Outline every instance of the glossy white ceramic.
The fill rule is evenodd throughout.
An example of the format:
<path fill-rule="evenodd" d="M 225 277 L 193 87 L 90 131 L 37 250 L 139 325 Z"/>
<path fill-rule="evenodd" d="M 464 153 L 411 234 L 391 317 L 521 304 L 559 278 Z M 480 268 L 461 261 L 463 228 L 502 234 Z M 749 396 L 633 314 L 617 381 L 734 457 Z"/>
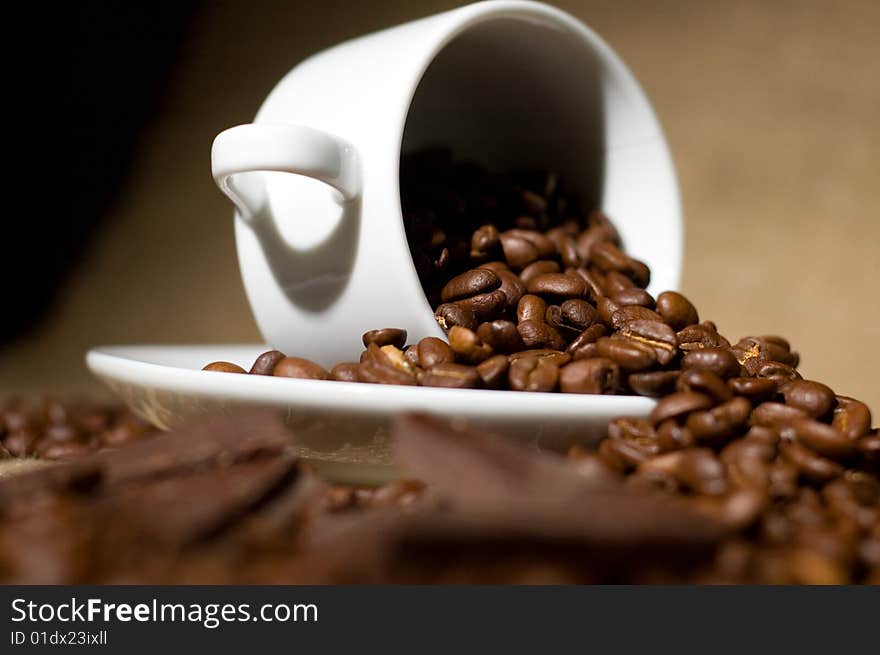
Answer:
<path fill-rule="evenodd" d="M 204 414 L 244 406 L 276 408 L 283 413 L 295 436 L 298 453 L 331 479 L 359 483 L 377 483 L 400 475 L 393 465 L 388 445 L 388 427 L 394 414 L 404 411 L 419 411 L 464 419 L 472 424 L 542 448 L 562 450 L 573 444 L 594 445 L 613 417 L 621 415 L 647 416 L 655 402 L 650 399 L 630 396 L 606 396 L 478 390 L 460 390 L 290 379 L 201 371 L 206 362 L 223 359 L 247 368 L 266 345 L 150 346 L 111 346 L 92 349 L 86 356 L 88 367 L 138 414 L 160 428 L 167 429 Z"/>
<path fill-rule="evenodd" d="M 673 164 L 655 114 L 631 73 L 606 43 L 580 21 L 549 5 L 515 0 L 494 0 L 470 5 L 343 43 L 304 60 L 280 81 L 260 109 L 253 124 L 231 128 L 217 136 L 211 157 L 217 185 L 236 202 L 235 230 L 242 278 L 259 328 L 267 342 L 287 353 L 305 355 L 325 365 L 357 357 L 362 332 L 388 326 L 407 328 L 411 343 L 426 335 L 442 336 L 421 288 L 408 249 L 400 206 L 399 167 L 402 154 L 425 147 L 441 146 L 501 171 L 513 167 L 539 167 L 559 171 L 587 205 L 601 206 L 617 223 L 628 251 L 652 267 L 651 292 L 678 288 L 681 267 L 682 229 L 679 197 Z M 396 393 L 385 389 L 357 393 Z M 562 397 L 550 402 L 575 403 Z"/>

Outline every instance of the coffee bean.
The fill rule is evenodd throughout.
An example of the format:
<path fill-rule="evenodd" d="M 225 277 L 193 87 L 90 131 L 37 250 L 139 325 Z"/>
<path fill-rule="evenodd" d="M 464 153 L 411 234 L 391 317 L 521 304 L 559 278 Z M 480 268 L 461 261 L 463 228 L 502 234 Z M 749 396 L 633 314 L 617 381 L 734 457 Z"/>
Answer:
<path fill-rule="evenodd" d="M 613 471 L 620 473 L 626 473 L 636 468 L 639 464 L 648 460 L 657 453 L 657 449 L 631 441 L 619 439 L 605 439 L 600 443 L 597 454 L 601 461 Z"/>
<path fill-rule="evenodd" d="M 650 419 L 654 424 L 658 424 L 669 419 L 684 419 L 690 413 L 707 409 L 713 406 L 714 402 L 712 398 L 704 394 L 692 392 L 678 392 L 662 398 L 651 412 Z"/>
<path fill-rule="evenodd" d="M 687 417 L 686 425 L 693 435 L 698 444 L 714 447 L 718 447 L 737 435 L 740 430 L 745 426 L 752 408 L 751 403 L 746 399 L 739 397 L 735 397 L 710 410 L 692 413 Z"/>
<path fill-rule="evenodd" d="M 613 328 L 613 316 L 620 308 L 617 304 L 605 296 L 601 296 L 597 302 L 597 312 L 599 320 L 608 328 Z"/>
<path fill-rule="evenodd" d="M 766 402 L 755 407 L 749 420 L 749 425 L 761 425 L 770 428 L 774 428 L 802 418 L 809 418 L 806 412 L 801 409 L 780 403 Z"/>
<path fill-rule="evenodd" d="M 582 262 L 588 262 L 591 257 L 593 247 L 601 241 L 609 240 L 605 231 L 599 227 L 592 227 L 580 233 L 575 240 L 577 252 L 579 257 Z"/>
<path fill-rule="evenodd" d="M 558 384 L 559 374 L 559 367 L 547 358 L 522 358 L 511 362 L 508 373 L 510 388 L 516 391 L 526 391 L 549 392 L 554 390 Z"/>
<path fill-rule="evenodd" d="M 607 331 L 604 325 L 597 323 L 585 329 L 571 342 L 566 350 L 571 354 L 574 359 L 581 359 L 585 357 L 587 352 L 596 350 L 595 343 L 599 338 L 605 336 Z"/>
<path fill-rule="evenodd" d="M 473 310 L 469 307 L 464 306 L 459 303 L 444 303 L 435 309 L 435 317 L 438 323 L 443 330 L 448 332 L 453 326 L 461 326 L 469 329 L 476 327 L 477 319 Z"/>
<path fill-rule="evenodd" d="M 617 271 L 610 271 L 604 274 L 602 282 L 602 287 L 606 295 L 610 297 L 615 297 L 621 292 L 636 288 L 634 282 L 626 275 Z"/>
<path fill-rule="evenodd" d="M 778 337 L 771 336 L 769 337 L 746 337 L 737 342 L 736 348 L 741 351 L 744 359 L 756 358 L 766 361 L 778 361 L 795 368 L 799 362 L 799 356 L 791 351 L 787 341 Z"/>
<path fill-rule="evenodd" d="M 454 277 L 443 287 L 441 294 L 442 302 L 449 302 L 491 292 L 501 287 L 501 280 L 493 271 L 483 268 L 475 268 Z"/>
<path fill-rule="evenodd" d="M 506 270 L 495 272 L 501 281 L 500 291 L 504 292 L 506 299 L 506 306 L 508 310 L 515 310 L 520 300 L 526 292 L 526 286 L 516 274 Z"/>
<path fill-rule="evenodd" d="M 643 321 L 650 321 L 662 323 L 662 319 L 659 314 L 647 308 L 636 305 L 622 306 L 611 315 L 611 326 L 617 330 L 622 330 L 629 322 L 642 320 Z"/>
<path fill-rule="evenodd" d="M 373 330 L 364 333 L 362 339 L 364 347 L 368 347 L 372 342 L 380 347 L 387 345 L 392 345 L 402 349 L 406 342 L 407 334 L 406 330 L 397 328 L 383 328 L 385 329 Z"/>
<path fill-rule="evenodd" d="M 858 439 L 869 431 L 871 424 L 871 413 L 867 405 L 850 397 L 842 396 L 836 396 L 837 405 L 833 412 L 832 426 L 838 431 L 850 439 Z"/>
<path fill-rule="evenodd" d="M 690 391 L 702 393 L 711 396 L 717 402 L 724 402 L 728 400 L 732 397 L 733 393 L 729 387 L 720 376 L 709 370 L 693 368 L 683 371 L 677 380 L 676 389 L 679 391 Z"/>
<path fill-rule="evenodd" d="M 454 388 L 477 388 L 481 377 L 477 374 L 476 367 L 447 362 L 438 364 L 419 374 L 418 379 L 419 384 L 423 386 Z"/>
<path fill-rule="evenodd" d="M 246 371 L 241 367 L 233 363 L 222 361 L 217 361 L 208 364 L 201 370 L 230 373 L 246 373 Z"/>
<path fill-rule="evenodd" d="M 496 355 L 485 360 L 476 366 L 476 372 L 486 387 L 492 389 L 499 389 L 506 386 L 509 367 L 509 361 L 507 356 L 503 355 Z"/>
<path fill-rule="evenodd" d="M 688 428 L 680 425 L 675 419 L 668 419 L 661 422 L 656 429 L 658 445 L 662 451 L 677 450 L 683 448 L 689 448 L 695 444 L 695 439 Z"/>
<path fill-rule="evenodd" d="M 560 368 L 571 361 L 571 356 L 567 353 L 551 349 L 532 349 L 530 350 L 524 350 L 513 354 L 509 356 L 510 362 L 526 358 L 547 359 Z"/>
<path fill-rule="evenodd" d="M 575 240 L 571 235 L 566 235 L 557 242 L 557 251 L 560 259 L 565 267 L 578 268 L 583 262 L 579 255 L 577 245 Z"/>
<path fill-rule="evenodd" d="M 849 438 L 829 425 L 812 419 L 796 419 L 780 428 L 780 434 L 784 439 L 797 441 L 820 455 L 834 459 L 841 459 L 853 454 L 857 448 L 857 440 Z"/>
<path fill-rule="evenodd" d="M 285 357 L 284 353 L 277 350 L 270 350 L 258 356 L 250 370 L 249 373 L 253 375 L 272 375 L 275 367 L 279 361 Z"/>
<path fill-rule="evenodd" d="M 586 284 L 579 276 L 556 273 L 545 273 L 537 276 L 527 283 L 527 289 L 530 294 L 540 295 L 544 295 L 561 298 L 581 298 L 587 295 L 587 289 Z"/>
<path fill-rule="evenodd" d="M 642 371 L 653 367 L 658 362 L 654 349 L 640 342 L 631 339 L 616 337 L 601 337 L 596 341 L 597 351 L 600 355 L 616 362 L 623 371 L 630 372 Z"/>
<path fill-rule="evenodd" d="M 507 298 L 503 291 L 498 289 L 489 293 L 480 294 L 455 302 L 461 307 L 472 312 L 477 322 L 481 322 L 498 318 L 507 306 Z"/>
<path fill-rule="evenodd" d="M 819 418 L 829 413 L 835 403 L 835 396 L 832 390 L 825 385 L 817 382 L 805 380 L 797 380 L 784 385 L 779 389 L 785 399 L 785 403 L 803 410 L 810 416 L 814 418 Z"/>
<path fill-rule="evenodd" d="M 566 346 L 565 341 L 556 329 L 542 321 L 532 320 L 523 320 L 516 326 L 524 345 L 529 349 L 540 348 L 547 348 L 555 350 L 563 350 Z"/>
<path fill-rule="evenodd" d="M 699 320 L 697 310 L 693 305 L 685 296 L 673 291 L 665 291 L 658 296 L 656 302 L 656 310 L 662 317 L 665 322 L 676 331 L 680 331 L 689 326 L 698 324 Z"/>
<path fill-rule="evenodd" d="M 780 362 L 770 361 L 759 366 L 755 374 L 756 377 L 774 380 L 779 384 L 781 384 L 801 379 L 801 375 L 792 367 Z"/>
<path fill-rule="evenodd" d="M 485 225 L 475 230 L 471 238 L 471 257 L 482 257 L 487 255 L 497 249 L 500 243 L 500 234 L 495 225 Z"/>
<path fill-rule="evenodd" d="M 612 296 L 612 300 L 620 306 L 640 306 L 651 310 L 655 310 L 655 300 L 648 292 L 643 289 L 635 287 L 631 287 L 619 291 Z"/>
<path fill-rule="evenodd" d="M 455 326 L 449 331 L 449 345 L 455 356 L 460 361 L 471 364 L 477 364 L 485 360 L 493 354 L 491 347 L 480 339 L 475 332 L 466 328 Z"/>
<path fill-rule="evenodd" d="M 775 396 L 778 384 L 774 380 L 743 377 L 735 377 L 727 380 L 727 384 L 732 391 L 737 395 L 745 397 L 755 404 L 759 404 L 765 401 L 771 400 Z"/>
<path fill-rule="evenodd" d="M 704 448 L 693 448 L 659 455 L 638 464 L 641 471 L 658 471 L 671 474 L 680 485 L 686 490 L 705 495 L 718 495 L 727 491 L 726 471 L 724 466 L 711 450 Z"/>
<path fill-rule="evenodd" d="M 454 353 L 448 344 L 439 338 L 433 337 L 426 337 L 419 341 L 417 346 L 419 365 L 424 368 L 429 369 L 443 363 L 450 363 L 454 361 Z"/>
<path fill-rule="evenodd" d="M 654 447 L 657 435 L 653 425 L 648 420 L 628 417 L 619 417 L 614 419 L 609 423 L 607 431 L 608 437 L 612 439 L 625 439 L 639 442 L 650 447 Z"/>
<path fill-rule="evenodd" d="M 844 470 L 842 466 L 831 460 L 820 456 L 804 445 L 789 442 L 780 444 L 780 452 L 782 457 L 796 467 L 800 474 L 809 480 L 819 483 L 824 483 L 842 475 Z"/>
<path fill-rule="evenodd" d="M 374 357 L 366 359 L 359 364 L 357 372 L 358 381 L 366 383 L 389 384 L 405 386 L 413 386 L 417 384 L 417 380 L 414 374 L 395 368 L 386 358 Z"/>
<path fill-rule="evenodd" d="M 493 351 L 500 353 L 510 353 L 523 350 L 525 346 L 515 323 L 505 320 L 498 320 L 481 324 L 477 329 L 476 334 L 478 338 L 491 347 Z"/>
<path fill-rule="evenodd" d="M 527 287 L 532 280 L 544 274 L 555 274 L 560 272 L 560 266 L 556 261 L 550 260 L 539 260 L 530 264 L 521 271 L 519 277 L 523 284 Z"/>
<path fill-rule="evenodd" d="M 278 362 L 273 370 L 273 376 L 280 377 L 319 380 L 325 380 L 329 378 L 328 372 L 321 366 L 307 359 L 296 357 L 285 357 Z"/>
<path fill-rule="evenodd" d="M 618 365 L 609 359 L 603 358 L 593 358 L 591 359 L 583 359 L 569 363 L 559 370 L 559 380 L 560 390 L 564 393 L 610 394 L 620 387 L 620 371 Z"/>
<path fill-rule="evenodd" d="M 528 294 L 521 297 L 517 310 L 517 322 L 532 321 L 543 322 L 547 306 L 546 302 L 538 296 Z"/>
<path fill-rule="evenodd" d="M 506 233 L 502 233 L 500 239 L 505 259 L 508 265 L 512 268 L 518 270 L 522 269 L 531 263 L 539 259 L 539 252 L 537 247 L 530 241 L 524 238 Z"/>
<path fill-rule="evenodd" d="M 639 395 L 650 397 L 660 397 L 672 393 L 676 387 L 680 374 L 678 371 L 649 371 L 651 372 L 633 373 L 627 377 L 627 384 L 632 391 Z"/>
<path fill-rule="evenodd" d="M 579 336 L 582 330 L 569 324 L 565 319 L 562 313 L 560 305 L 548 305 L 545 315 L 545 322 L 549 325 L 554 328 L 562 335 L 566 342 L 570 342 Z"/>
<path fill-rule="evenodd" d="M 407 360 L 412 366 L 416 367 L 420 366 L 420 362 L 418 352 L 418 348 L 416 344 L 405 346 L 404 355 Z"/>
<path fill-rule="evenodd" d="M 359 381 L 358 378 L 359 363 L 339 363 L 330 370 L 329 376 L 332 380 L 348 382 L 355 382 Z"/>
<path fill-rule="evenodd" d="M 567 268 L 564 272 L 570 275 L 576 275 L 586 282 L 588 296 L 589 300 L 594 304 L 598 303 L 599 299 L 604 297 L 604 293 L 600 277 L 586 269 L 582 268 Z"/>
<path fill-rule="evenodd" d="M 652 348 L 659 363 L 664 366 L 670 363 L 675 357 L 677 353 L 678 342 L 675 332 L 667 325 L 661 321 L 636 319 L 626 322 L 619 331 L 621 335 Z M 626 308 L 622 308 L 615 316 L 619 315 Z"/>
<path fill-rule="evenodd" d="M 722 336 L 715 329 L 703 324 L 689 325 L 677 333 L 680 349 L 684 351 L 698 350 L 708 348 L 726 348 L 730 347 L 729 342 Z"/>
<path fill-rule="evenodd" d="M 609 241 L 599 241 L 592 246 L 590 254 L 590 263 L 594 265 L 602 272 L 615 271 L 625 271 L 629 269 L 630 258 L 624 253 L 613 243 Z"/>
<path fill-rule="evenodd" d="M 708 370 L 725 379 L 740 375 L 740 365 L 736 358 L 730 350 L 725 348 L 704 348 L 689 352 L 682 358 L 682 369 L 695 369 Z"/>

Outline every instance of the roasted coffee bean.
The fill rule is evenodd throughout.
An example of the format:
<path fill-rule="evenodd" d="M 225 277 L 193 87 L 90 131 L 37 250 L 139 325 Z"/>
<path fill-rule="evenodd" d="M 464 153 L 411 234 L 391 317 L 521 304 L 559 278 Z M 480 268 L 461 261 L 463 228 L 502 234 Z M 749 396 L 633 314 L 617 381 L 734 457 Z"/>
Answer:
<path fill-rule="evenodd" d="M 560 368 L 572 360 L 571 356 L 567 353 L 551 349 L 532 349 L 518 352 L 509 356 L 510 363 L 519 359 L 532 358 L 547 359 Z"/>
<path fill-rule="evenodd" d="M 698 313 L 696 309 L 688 299 L 679 293 L 672 291 L 665 291 L 658 296 L 656 300 L 656 310 L 662 317 L 665 322 L 676 331 L 680 331 L 689 326 L 695 325 L 699 323 Z"/>
<path fill-rule="evenodd" d="M 499 289 L 488 293 L 481 294 L 457 301 L 456 304 L 465 309 L 471 310 L 477 322 L 481 322 L 493 319 L 499 317 L 506 307 L 507 303 L 507 298 L 503 291 Z"/>
<path fill-rule="evenodd" d="M 709 409 L 715 404 L 711 397 L 704 394 L 692 392 L 678 392 L 662 398 L 651 412 L 650 419 L 654 424 L 658 424 L 669 419 L 683 419 L 693 412 Z"/>
<path fill-rule="evenodd" d="M 416 377 L 412 374 L 398 369 L 388 363 L 384 363 L 376 359 L 369 358 L 360 363 L 357 371 L 358 381 L 367 383 L 390 384 L 406 386 L 413 386 L 417 384 Z"/>
<path fill-rule="evenodd" d="M 721 462 L 710 449 L 703 448 L 693 448 L 666 453 L 639 463 L 639 470 L 644 472 L 651 471 L 658 471 L 671 474 L 675 479 L 685 490 L 704 495 L 716 495 L 725 493 L 728 488 L 725 468 Z"/>
<path fill-rule="evenodd" d="M 528 287 L 529 283 L 534 279 L 545 274 L 557 274 L 561 270 L 559 264 L 553 260 L 541 260 L 531 263 L 521 271 L 519 275 L 520 280 Z"/>
<path fill-rule="evenodd" d="M 846 396 L 836 396 L 837 405 L 834 410 L 832 424 L 835 429 L 850 439 L 857 439 L 867 433 L 871 426 L 871 414 L 869 408 L 862 402 Z"/>
<path fill-rule="evenodd" d="M 420 366 L 420 362 L 418 352 L 418 347 L 416 344 L 405 346 L 404 355 L 411 364 L 416 367 Z"/>
<path fill-rule="evenodd" d="M 729 342 L 714 329 L 704 324 L 689 325 L 677 333 L 680 349 L 686 351 L 698 350 L 708 348 L 726 348 L 730 347 Z"/>
<path fill-rule="evenodd" d="M 722 462 L 727 466 L 728 478 L 734 483 L 741 486 L 746 486 L 762 490 L 768 490 L 770 483 L 770 472 L 769 465 L 776 453 L 775 447 L 769 444 L 755 441 L 737 440 L 725 447 L 720 456 Z"/>
<path fill-rule="evenodd" d="M 667 419 L 659 424 L 656 430 L 657 436 L 657 444 L 663 452 L 685 448 L 689 448 L 695 444 L 695 439 L 688 428 L 679 424 L 675 419 Z"/>
<path fill-rule="evenodd" d="M 538 296 L 527 294 L 520 299 L 517 309 L 517 322 L 530 321 L 534 321 L 543 322 L 546 311 L 547 305 L 545 301 Z"/>
<path fill-rule="evenodd" d="M 586 282 L 589 300 L 595 304 L 604 296 L 603 290 L 600 277 L 586 269 L 582 268 L 567 268 L 564 272 L 570 275 L 576 275 Z"/>
<path fill-rule="evenodd" d="M 733 392 L 720 376 L 709 370 L 693 368 L 683 371 L 677 380 L 676 387 L 677 391 L 690 391 L 703 393 L 712 397 L 718 402 L 723 402 L 728 400 L 733 396 Z"/>
<path fill-rule="evenodd" d="M 507 233 L 502 233 L 500 239 L 505 259 L 508 265 L 513 269 L 518 270 L 522 269 L 531 263 L 539 259 L 539 250 L 532 242 L 522 237 Z"/>
<path fill-rule="evenodd" d="M 616 337 L 601 337 L 596 341 L 597 351 L 600 355 L 616 362 L 623 371 L 630 372 L 643 371 L 653 367 L 657 362 L 657 357 L 654 349 L 640 342 L 631 339 Z"/>
<path fill-rule="evenodd" d="M 604 439 L 598 447 L 597 454 L 601 461 L 613 471 L 620 473 L 626 473 L 636 468 L 639 464 L 648 460 L 659 452 L 657 447 L 647 446 L 634 441 L 615 439 Z"/>
<path fill-rule="evenodd" d="M 780 384 L 801 379 L 801 375 L 792 367 L 780 362 L 771 361 L 764 363 L 758 367 L 755 376 L 759 378 L 771 379 Z"/>
<path fill-rule="evenodd" d="M 418 379 L 419 384 L 423 386 L 454 388 L 476 388 L 481 380 L 475 367 L 447 362 L 438 364 L 427 370 L 420 372 Z"/>
<path fill-rule="evenodd" d="M 357 363 L 339 363 L 332 368 L 329 375 L 330 379 L 338 381 L 353 382 L 358 382 L 358 370 L 360 365 Z"/>
<path fill-rule="evenodd" d="M 695 369 L 708 370 L 725 379 L 740 375 L 740 365 L 736 358 L 730 350 L 725 348 L 704 348 L 688 352 L 682 359 L 682 369 Z"/>
<path fill-rule="evenodd" d="M 716 447 L 726 443 L 737 434 L 745 425 L 752 409 L 749 401 L 740 397 L 735 397 L 710 410 L 691 413 L 687 418 L 686 425 L 698 444 L 707 446 Z"/>
<path fill-rule="evenodd" d="M 500 243 L 500 234 L 495 225 L 485 225 L 475 230 L 471 238 L 471 257 L 476 258 L 483 257 L 497 249 Z"/>
<path fill-rule="evenodd" d="M 627 384 L 632 391 L 639 395 L 649 397 L 660 397 L 672 393 L 675 389 L 680 375 L 679 371 L 651 371 L 649 372 L 636 373 L 630 374 L 627 378 Z"/>
<path fill-rule="evenodd" d="M 621 330 L 630 322 L 639 320 L 656 322 L 661 323 L 662 319 L 659 314 L 647 308 L 636 305 L 622 306 L 611 315 L 611 325 L 614 329 Z"/>
<path fill-rule="evenodd" d="M 475 332 L 466 328 L 455 326 L 449 332 L 449 345 L 458 360 L 471 364 L 477 364 L 485 360 L 493 354 L 491 347 L 480 339 Z"/>
<path fill-rule="evenodd" d="M 579 299 L 572 299 L 564 301 L 560 306 L 562 316 L 566 323 L 582 331 L 591 326 L 596 319 L 597 315 L 596 309 L 587 301 Z"/>
<path fill-rule="evenodd" d="M 745 441 L 765 444 L 771 446 L 775 449 L 780 440 L 780 436 L 777 430 L 764 426 L 752 425 L 742 439 Z"/>
<path fill-rule="evenodd" d="M 727 380 L 727 384 L 732 391 L 737 395 L 742 396 L 748 399 L 754 404 L 759 404 L 765 401 L 769 401 L 775 396 L 778 386 L 774 380 L 743 377 L 735 377 Z"/>
<path fill-rule="evenodd" d="M 541 348 L 546 348 L 556 350 L 563 350 L 566 346 L 565 340 L 556 329 L 541 320 L 525 320 L 520 322 L 517 326 L 518 331 L 525 346 L 530 349 Z"/>
<path fill-rule="evenodd" d="M 820 455 L 834 459 L 844 458 L 855 453 L 858 443 L 856 439 L 851 439 L 828 424 L 816 420 L 804 418 L 792 421 L 780 428 L 780 433 L 783 439 L 796 441 L 803 444 Z"/>
<path fill-rule="evenodd" d="M 609 359 L 603 358 L 593 358 L 591 359 L 582 359 L 568 364 L 562 367 L 559 372 L 559 380 L 560 390 L 565 393 L 606 394 L 614 393 L 620 387 L 620 373 L 618 365 Z"/>
<path fill-rule="evenodd" d="M 273 376 L 280 377 L 319 380 L 325 380 L 329 378 L 328 372 L 321 366 L 307 359 L 296 357 L 285 357 L 278 362 L 273 370 Z"/>
<path fill-rule="evenodd" d="M 388 345 L 392 345 L 402 349 L 406 342 L 407 334 L 406 330 L 397 328 L 384 328 L 386 329 L 372 330 L 364 333 L 362 339 L 364 347 L 368 347 L 372 342 L 380 347 Z"/>
<path fill-rule="evenodd" d="M 279 350 L 270 350 L 257 357 L 249 373 L 252 375 L 271 375 L 275 369 L 275 365 L 284 358 L 284 353 Z"/>
<path fill-rule="evenodd" d="M 405 352 L 393 345 L 385 345 L 380 348 L 388 363 L 396 369 L 402 372 L 412 375 L 416 375 L 416 370 L 412 363 L 405 355 Z"/>
<path fill-rule="evenodd" d="M 485 386 L 490 389 L 500 389 L 506 386 L 509 367 L 509 361 L 507 356 L 503 355 L 496 355 L 485 360 L 476 366 L 476 371 Z"/>
<path fill-rule="evenodd" d="M 597 323 L 584 330 L 568 345 L 567 352 L 571 354 L 574 359 L 581 359 L 586 357 L 588 352 L 598 352 L 595 343 L 600 337 L 606 336 L 607 331 L 604 325 Z"/>
<path fill-rule="evenodd" d="M 796 467 L 801 475 L 811 481 L 818 483 L 824 483 L 842 475 L 844 470 L 842 466 L 831 460 L 819 455 L 807 447 L 799 443 L 783 442 L 779 448 L 782 457 Z"/>
<path fill-rule="evenodd" d="M 747 337 L 740 340 L 735 347 L 741 354 L 744 359 L 756 358 L 767 361 L 778 361 L 795 368 L 799 362 L 799 355 L 791 352 L 789 342 L 779 337 L 769 336 L 767 337 Z"/>
<path fill-rule="evenodd" d="M 492 322 L 482 323 L 477 329 L 476 334 L 478 338 L 491 347 L 493 351 L 500 353 L 511 353 L 526 349 L 515 323 L 505 320 L 497 320 Z"/>
<path fill-rule="evenodd" d="M 441 294 L 442 302 L 449 302 L 488 293 L 497 289 L 501 286 L 501 280 L 493 271 L 483 268 L 475 268 L 454 277 L 443 287 Z M 394 345 L 402 346 L 401 342 Z"/>
<path fill-rule="evenodd" d="M 635 287 L 631 287 L 619 291 L 612 296 L 612 300 L 621 307 L 628 306 L 640 306 L 651 310 L 655 310 L 655 300 L 648 292 L 643 289 Z"/>
<path fill-rule="evenodd" d="M 832 390 L 825 385 L 817 382 L 805 380 L 798 380 L 782 385 L 779 392 L 783 395 L 786 404 L 804 410 L 810 417 L 819 418 L 829 413 L 835 403 L 835 396 Z"/>
<path fill-rule="evenodd" d="M 556 273 L 540 274 L 526 283 L 527 289 L 530 294 L 541 295 L 562 298 L 581 298 L 587 296 L 587 289 L 586 284 L 579 276 Z"/>
<path fill-rule="evenodd" d="M 616 271 L 625 271 L 629 270 L 630 258 L 624 253 L 613 243 L 609 241 L 599 241 L 592 246 L 590 253 L 590 263 L 598 268 L 601 272 Z"/>
<path fill-rule="evenodd" d="M 557 242 L 557 251 L 560 259 L 565 267 L 577 268 L 583 263 L 579 255 L 577 246 L 575 240 L 572 236 L 566 235 Z"/>
<path fill-rule="evenodd" d="M 569 324 L 565 319 L 562 313 L 560 305 L 548 305 L 545 315 L 545 322 L 549 325 L 554 328 L 562 335 L 566 342 L 573 340 L 579 336 L 582 330 Z"/>
<path fill-rule="evenodd" d="M 756 407 L 752 412 L 749 422 L 752 425 L 769 427 L 774 429 L 781 425 L 787 424 L 797 419 L 808 418 L 808 415 L 803 410 L 780 403 L 772 402 L 764 402 Z"/>
<path fill-rule="evenodd" d="M 606 233 L 599 227 L 592 227 L 580 233 L 575 240 L 577 252 L 580 259 L 584 263 L 589 262 L 592 254 L 592 250 L 595 245 L 601 241 L 609 240 Z"/>
<path fill-rule="evenodd" d="M 434 337 L 426 337 L 419 341 L 417 348 L 419 365 L 424 368 L 429 369 L 444 363 L 450 363 L 454 361 L 454 353 L 448 344 L 441 339 Z"/>
<path fill-rule="evenodd" d="M 608 426 L 607 432 L 609 439 L 627 439 L 643 443 L 644 445 L 654 447 L 657 435 L 653 425 L 648 420 L 626 417 L 619 417 L 611 421 Z"/>
<path fill-rule="evenodd" d="M 634 282 L 626 275 L 617 271 L 610 271 L 605 273 L 602 282 L 602 287 L 606 295 L 610 297 L 616 297 L 620 292 L 636 288 Z"/>
<path fill-rule="evenodd" d="M 507 270 L 496 271 L 496 274 L 501 281 L 500 291 L 504 292 L 506 299 L 506 309 L 515 311 L 520 300 L 526 292 L 526 286 L 517 275 Z"/>
<path fill-rule="evenodd" d="M 628 274 L 638 287 L 645 288 L 650 284 L 651 276 L 650 268 L 643 262 L 634 258 L 630 258 Z"/>
<path fill-rule="evenodd" d="M 549 392 L 554 390 L 557 386 L 559 378 L 559 367 L 547 358 L 522 358 L 511 362 L 508 372 L 510 388 L 516 391 L 526 391 Z"/>
<path fill-rule="evenodd" d="M 654 320 L 642 320 L 638 319 L 626 322 L 619 331 L 621 335 L 652 348 L 659 363 L 664 366 L 670 363 L 675 357 L 677 353 L 678 342 L 675 332 L 667 324 Z M 615 316 L 619 314 L 626 308 L 622 308 Z"/>
<path fill-rule="evenodd" d="M 206 365 L 202 370 L 206 371 L 210 371 L 230 373 L 247 373 L 243 368 L 233 363 L 222 361 L 216 361 Z"/>
<path fill-rule="evenodd" d="M 613 328 L 613 316 L 620 308 L 617 304 L 605 296 L 601 296 L 597 302 L 597 314 L 600 321 L 608 328 Z"/>
<path fill-rule="evenodd" d="M 477 320 L 473 309 L 464 306 L 459 303 L 446 303 L 437 307 L 435 311 L 435 317 L 439 325 L 444 331 L 448 331 L 454 326 L 459 326 L 467 328 L 472 328 L 476 327 Z"/>

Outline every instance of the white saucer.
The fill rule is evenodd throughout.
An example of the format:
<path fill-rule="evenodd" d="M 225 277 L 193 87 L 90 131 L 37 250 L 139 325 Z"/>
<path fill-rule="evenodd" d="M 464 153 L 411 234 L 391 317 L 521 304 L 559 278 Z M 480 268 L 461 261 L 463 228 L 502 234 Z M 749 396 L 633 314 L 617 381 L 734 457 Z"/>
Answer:
<path fill-rule="evenodd" d="M 420 411 L 465 419 L 472 424 L 539 447 L 562 450 L 573 444 L 592 445 L 603 435 L 610 419 L 622 415 L 647 416 L 654 405 L 654 400 L 635 396 L 610 396 L 411 387 L 240 375 L 199 370 L 207 363 L 218 360 L 234 362 L 248 369 L 256 357 L 269 348 L 261 345 L 142 345 L 96 347 L 86 354 L 87 367 L 138 414 L 160 428 L 168 429 L 205 412 L 237 406 L 270 407 L 283 410 L 289 425 L 294 429 L 298 452 L 328 478 L 355 483 L 377 483 L 400 475 L 394 468 L 388 446 L 388 429 L 392 415 L 405 411 Z"/>

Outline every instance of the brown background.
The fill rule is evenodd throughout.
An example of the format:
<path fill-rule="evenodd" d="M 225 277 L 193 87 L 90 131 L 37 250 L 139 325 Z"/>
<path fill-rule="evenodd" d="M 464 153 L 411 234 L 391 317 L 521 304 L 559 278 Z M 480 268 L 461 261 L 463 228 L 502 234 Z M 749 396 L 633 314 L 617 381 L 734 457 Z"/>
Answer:
<path fill-rule="evenodd" d="M 880 3 L 873 1 L 640 1 L 571 0 L 557 3 L 595 28 L 624 57 L 652 99 L 669 138 L 680 176 L 687 222 L 686 268 L 683 289 L 728 338 L 771 332 L 786 335 L 801 353 L 803 374 L 830 383 L 837 391 L 862 398 L 880 412 L 880 386 L 872 370 L 880 364 L 880 304 L 877 291 L 880 242 L 880 82 L 878 78 Z M 210 176 L 209 154 L 212 137 L 226 126 L 249 121 L 264 96 L 287 70 L 304 57 L 339 40 L 455 6 L 453 2 L 360 1 L 325 0 L 319 3 L 261 2 L 207 4 L 186 43 L 161 112 L 145 132 L 127 189 L 112 211 L 112 217 L 66 285 L 47 322 L 0 356 L 0 389 L 6 392 L 37 390 L 98 393 L 81 360 L 87 347 L 101 343 L 254 341 L 258 339 L 236 268 L 230 206 L 215 188 Z"/>

